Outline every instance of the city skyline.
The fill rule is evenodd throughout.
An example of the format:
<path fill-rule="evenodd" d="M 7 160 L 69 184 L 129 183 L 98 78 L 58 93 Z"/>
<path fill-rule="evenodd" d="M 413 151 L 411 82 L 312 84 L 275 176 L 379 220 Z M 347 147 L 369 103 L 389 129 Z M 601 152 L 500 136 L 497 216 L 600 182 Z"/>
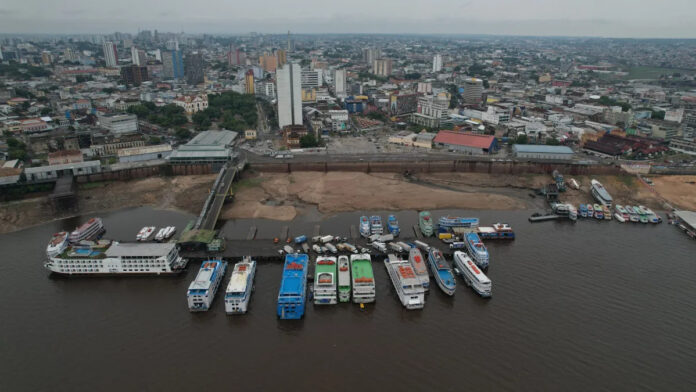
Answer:
<path fill-rule="evenodd" d="M 156 0 L 150 3 L 151 12 L 141 13 L 137 1 L 127 0 L 117 4 L 79 0 L 58 4 L 39 1 L 23 2 L 13 1 L 0 7 L 0 34 L 63 34 L 106 33 L 114 31 L 136 31 L 140 29 L 157 29 L 167 31 L 185 31 L 190 33 L 237 34 L 253 31 L 268 33 L 281 33 L 291 30 L 299 34 L 343 33 L 390 34 L 468 34 L 538 36 L 564 36 L 638 38 L 696 38 L 696 33 L 690 25 L 690 16 L 696 12 L 696 4 L 682 0 L 661 1 L 660 18 L 654 17 L 652 4 L 639 4 L 628 0 L 574 2 L 566 0 L 556 1 L 547 0 L 519 2 L 510 0 L 482 1 L 439 0 L 426 3 L 409 0 L 397 2 L 385 1 L 376 4 L 362 0 L 355 1 L 350 9 L 335 5 L 325 5 L 315 0 L 300 0 L 290 4 L 261 1 L 250 3 L 205 0 L 193 8 L 182 0 L 166 1 Z"/>

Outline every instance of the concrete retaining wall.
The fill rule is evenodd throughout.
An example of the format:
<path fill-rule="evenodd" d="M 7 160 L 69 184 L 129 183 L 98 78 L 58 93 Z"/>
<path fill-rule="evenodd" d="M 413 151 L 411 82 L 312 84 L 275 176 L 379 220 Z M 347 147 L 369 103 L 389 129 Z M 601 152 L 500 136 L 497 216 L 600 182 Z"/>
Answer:
<path fill-rule="evenodd" d="M 622 173 L 622 169 L 616 166 L 573 164 L 565 162 L 552 163 L 548 162 L 499 162 L 485 161 L 453 160 L 451 161 L 382 161 L 360 162 L 312 162 L 252 163 L 248 165 L 251 169 L 261 172 L 276 172 L 311 171 L 315 172 L 342 171 L 376 172 L 417 173 L 440 172 L 465 172 L 499 174 L 550 174 L 554 170 L 558 170 L 565 175 L 609 175 Z"/>
<path fill-rule="evenodd" d="M 131 180 L 156 176 L 183 175 L 199 175 L 216 173 L 212 165 L 208 164 L 182 165 L 174 165 L 164 164 L 162 165 L 123 169 L 76 176 L 76 182 L 81 183 L 107 181 L 112 181 Z"/>

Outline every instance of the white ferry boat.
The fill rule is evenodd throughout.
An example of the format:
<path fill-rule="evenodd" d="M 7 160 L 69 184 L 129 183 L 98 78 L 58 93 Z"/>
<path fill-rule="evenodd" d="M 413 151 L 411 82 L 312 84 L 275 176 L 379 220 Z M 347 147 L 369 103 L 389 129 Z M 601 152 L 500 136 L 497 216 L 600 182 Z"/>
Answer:
<path fill-rule="evenodd" d="M 591 193 L 597 201 L 601 204 L 610 208 L 612 207 L 613 199 L 609 193 L 599 181 L 592 179 L 591 182 Z"/>
<path fill-rule="evenodd" d="M 85 240 L 93 240 L 99 237 L 105 230 L 101 218 L 92 218 L 77 228 L 71 233 L 69 237 L 69 241 L 74 243 L 79 242 Z"/>
<path fill-rule="evenodd" d="M 221 260 L 209 260 L 202 263 L 201 267 L 195 279 L 191 283 L 187 291 L 187 295 L 189 310 L 193 312 L 204 311 L 208 310 L 223 279 L 228 263 Z"/>
<path fill-rule="evenodd" d="M 160 229 L 157 233 L 154 238 L 157 241 L 162 241 L 171 238 L 175 231 L 175 226 L 168 226 Z"/>
<path fill-rule="evenodd" d="M 338 296 L 340 302 L 346 302 L 350 301 L 351 292 L 351 288 L 349 264 L 349 259 L 346 255 L 342 255 L 338 257 Z"/>
<path fill-rule="evenodd" d="M 60 254 L 50 257 L 44 265 L 49 271 L 60 274 L 73 275 L 128 274 L 134 275 L 151 274 L 171 274 L 181 272 L 187 261 L 181 257 L 175 244 L 165 243 L 161 244 L 153 243 L 122 243 L 105 240 L 100 240 L 96 242 L 86 241 L 70 245 Z"/>
<path fill-rule="evenodd" d="M 314 285 L 314 305 L 331 305 L 337 303 L 337 285 L 336 272 L 337 268 L 336 261 L 337 261 L 336 257 L 330 256 L 320 256 L 316 258 Z"/>
<path fill-rule="evenodd" d="M 46 253 L 48 257 L 53 257 L 57 256 L 62 253 L 66 249 L 69 244 L 68 238 L 70 233 L 64 231 L 64 232 L 55 233 L 52 237 L 47 246 Z"/>
<path fill-rule="evenodd" d="M 483 297 L 487 298 L 491 298 L 491 288 L 492 284 L 489 278 L 485 275 L 465 252 L 459 251 L 454 252 L 454 262 L 456 267 L 455 271 L 462 276 L 467 285 L 472 287 L 477 293 Z"/>
<path fill-rule="evenodd" d="M 426 261 L 423 257 L 421 252 L 418 248 L 414 247 L 409 250 L 409 259 L 416 275 L 420 280 L 425 291 L 429 291 L 429 273 L 427 267 Z"/>
<path fill-rule="evenodd" d="M 410 310 L 423 308 L 425 303 L 425 290 L 420 280 L 416 275 L 409 261 L 400 259 L 390 253 L 384 261 L 385 266 L 398 296 L 402 304 L 405 308 Z"/>
<path fill-rule="evenodd" d="M 225 298 L 225 310 L 227 314 L 238 314 L 247 312 L 254 281 L 256 266 L 256 262 L 249 257 L 245 257 L 243 260 L 235 264 L 234 268 L 226 289 Z"/>

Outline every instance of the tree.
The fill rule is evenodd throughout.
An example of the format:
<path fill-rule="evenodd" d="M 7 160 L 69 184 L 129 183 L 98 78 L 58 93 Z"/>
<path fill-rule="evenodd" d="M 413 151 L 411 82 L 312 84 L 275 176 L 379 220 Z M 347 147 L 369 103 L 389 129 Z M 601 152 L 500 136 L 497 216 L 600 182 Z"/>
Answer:
<path fill-rule="evenodd" d="M 522 135 L 518 135 L 514 142 L 514 144 L 527 144 L 528 142 L 528 138 L 526 134 L 520 134 Z"/>
<path fill-rule="evenodd" d="M 317 140 L 313 133 L 308 133 L 300 138 L 300 146 L 303 148 L 309 148 L 316 147 L 319 145 Z"/>
<path fill-rule="evenodd" d="M 41 109 L 40 113 L 42 116 L 46 116 L 52 113 L 52 109 L 49 107 L 45 107 Z"/>
<path fill-rule="evenodd" d="M 150 136 L 148 139 L 148 144 L 150 145 L 154 145 L 161 144 L 162 140 L 160 137 L 154 136 Z"/>
<path fill-rule="evenodd" d="M 666 114 L 665 111 L 656 111 L 652 112 L 651 118 L 654 119 L 664 120 L 665 114 Z"/>
<path fill-rule="evenodd" d="M 551 138 L 547 138 L 545 142 L 546 145 L 555 146 L 560 145 L 560 143 L 557 138 L 552 137 Z"/>
<path fill-rule="evenodd" d="M 181 127 L 177 128 L 175 132 L 175 136 L 181 141 L 183 141 L 187 140 L 191 137 L 191 133 L 188 129 Z"/>

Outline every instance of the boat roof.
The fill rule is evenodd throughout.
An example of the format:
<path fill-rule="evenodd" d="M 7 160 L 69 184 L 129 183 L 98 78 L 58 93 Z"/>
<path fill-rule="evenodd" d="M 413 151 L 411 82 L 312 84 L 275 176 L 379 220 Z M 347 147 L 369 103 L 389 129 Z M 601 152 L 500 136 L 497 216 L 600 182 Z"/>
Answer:
<path fill-rule="evenodd" d="M 692 211 L 681 210 L 677 211 L 674 211 L 674 214 L 683 222 L 692 228 L 696 228 L 696 212 Z"/>
<path fill-rule="evenodd" d="M 189 287 L 189 291 L 195 290 L 198 291 L 204 291 L 209 289 L 215 279 L 217 273 L 219 273 L 222 262 L 221 260 L 209 260 L 202 263 L 201 267 L 197 274 L 196 278 L 191 283 Z"/>
<path fill-rule="evenodd" d="M 246 291 L 248 279 L 253 267 L 253 263 L 240 262 L 235 265 L 234 270 L 231 277 L 227 287 L 226 292 L 230 293 L 233 292 L 242 292 Z"/>
<path fill-rule="evenodd" d="M 308 255 L 304 254 L 286 254 L 282 283 L 280 289 L 280 294 L 289 294 L 302 295 L 303 286 L 304 286 L 306 278 L 306 271 L 308 260 Z"/>
<path fill-rule="evenodd" d="M 411 265 L 410 261 L 399 259 L 393 259 L 389 258 L 388 262 L 389 266 L 395 270 L 399 276 L 402 284 L 409 285 L 419 285 L 420 281 L 417 277 L 414 270 Z"/>
<path fill-rule="evenodd" d="M 351 265 L 352 275 L 354 279 L 365 278 L 369 278 L 374 279 L 374 276 L 369 254 L 364 254 L 360 255 L 351 255 Z"/>
<path fill-rule="evenodd" d="M 470 275 L 474 277 L 478 282 L 483 283 L 490 282 L 490 280 L 471 259 L 471 258 L 462 251 L 455 252 L 455 257 L 459 258 L 466 269 L 470 271 Z"/>
<path fill-rule="evenodd" d="M 105 253 L 107 257 L 135 257 L 139 256 L 156 257 L 160 257 L 168 255 L 176 245 L 173 243 L 126 243 L 114 242 Z"/>
<path fill-rule="evenodd" d="M 322 273 L 336 273 L 337 266 L 337 262 L 336 257 L 325 257 L 327 256 L 322 257 L 317 257 L 315 267 L 315 275 Z"/>

